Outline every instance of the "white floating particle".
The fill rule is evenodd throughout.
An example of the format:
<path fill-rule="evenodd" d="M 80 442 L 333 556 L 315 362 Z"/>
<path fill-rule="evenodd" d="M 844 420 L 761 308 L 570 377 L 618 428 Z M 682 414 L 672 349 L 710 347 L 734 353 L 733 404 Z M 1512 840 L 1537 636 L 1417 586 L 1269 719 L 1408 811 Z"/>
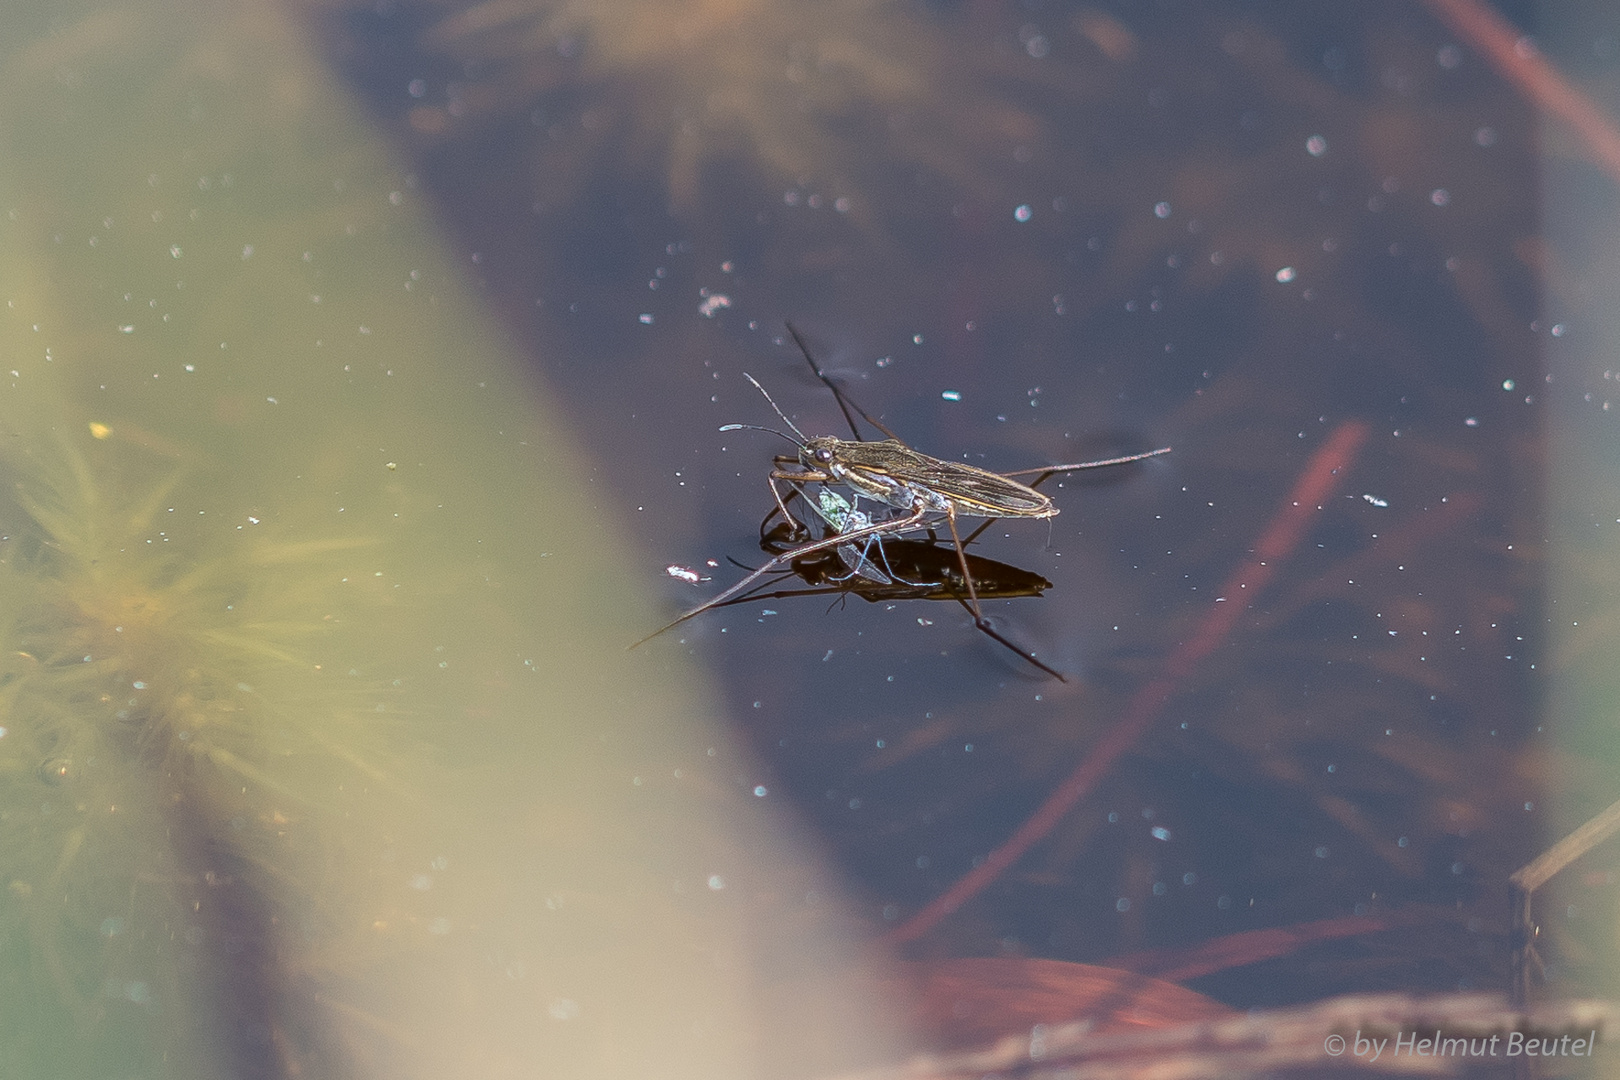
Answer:
<path fill-rule="evenodd" d="M 706 317 L 713 318 L 717 310 L 731 308 L 731 301 L 728 295 L 716 293 L 706 297 L 699 305 L 699 312 Z"/>
<path fill-rule="evenodd" d="M 1277 271 L 1275 275 L 1277 282 L 1286 284 L 1292 282 L 1297 276 L 1297 272 L 1295 268 L 1291 266 L 1285 266 Z"/>
<path fill-rule="evenodd" d="M 1314 157 L 1321 157 L 1326 153 L 1328 146 L 1327 140 L 1322 135 L 1311 135 L 1306 141 L 1306 148 L 1309 154 Z"/>
<path fill-rule="evenodd" d="M 1374 495 L 1370 493 L 1363 493 L 1362 498 L 1368 503 L 1376 507 L 1383 508 L 1387 508 L 1389 504 L 1387 500 Z"/>
<path fill-rule="evenodd" d="M 638 316 L 640 324 L 651 325 L 655 319 L 652 313 L 643 313 Z"/>
<path fill-rule="evenodd" d="M 687 582 L 694 585 L 710 579 L 701 575 L 694 570 L 675 564 L 671 564 L 664 569 L 667 575 Z"/>
<path fill-rule="evenodd" d="M 962 392 L 955 390 L 945 390 L 941 392 L 941 398 L 946 401 L 954 402 L 958 402 L 962 400 Z"/>
<path fill-rule="evenodd" d="M 1153 209 L 1155 216 L 1161 219 L 1166 219 L 1171 215 L 1172 211 L 1171 204 L 1167 201 L 1161 201 L 1156 203 Z"/>
<path fill-rule="evenodd" d="M 1021 204 L 1014 210 L 1014 217 L 1017 222 L 1026 222 L 1030 220 L 1032 216 L 1032 208 L 1027 204 Z"/>

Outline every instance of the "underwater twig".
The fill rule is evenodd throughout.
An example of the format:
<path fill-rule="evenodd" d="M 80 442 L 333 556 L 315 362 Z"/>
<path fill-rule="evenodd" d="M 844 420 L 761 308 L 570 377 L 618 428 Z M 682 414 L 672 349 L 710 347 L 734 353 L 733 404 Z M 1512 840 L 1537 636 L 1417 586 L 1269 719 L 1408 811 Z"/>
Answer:
<path fill-rule="evenodd" d="M 1376 1064 L 1367 1057 L 1341 1057 L 1361 1032 L 1390 1045 L 1398 1033 L 1441 1030 L 1453 1040 L 1471 1040 L 1474 1048 L 1510 1033 L 1568 1032 L 1575 1053 L 1588 1057 L 1613 1029 L 1618 1011 L 1614 1003 L 1594 1000 L 1560 1001 L 1521 1011 L 1497 995 L 1474 993 L 1421 996 L 1399 993 L 1339 996 L 1295 1007 L 1256 1010 L 1225 1019 L 1198 1021 L 1161 1029 L 1099 1033 L 1091 1021 L 1043 1025 L 976 1050 L 917 1056 L 906 1063 L 844 1074 L 839 1080 L 974 1080 L 986 1076 L 1015 1076 L 1025 1080 L 1108 1080 L 1161 1078 L 1244 1080 L 1283 1076 L 1292 1078 L 1409 1075 L 1455 1075 L 1467 1059 L 1418 1053 L 1382 1053 Z"/>
<path fill-rule="evenodd" d="M 1531 905 L 1533 894 L 1563 869 L 1620 830 L 1620 802 L 1616 802 L 1597 814 L 1510 876 L 1510 894 L 1513 907 L 1513 966 L 1511 1000 L 1518 1007 L 1526 1006 L 1532 969 L 1535 964 L 1534 943 L 1536 932 Z"/>
<path fill-rule="evenodd" d="M 1219 647 L 1275 574 L 1278 563 L 1297 546 L 1311 518 L 1353 462 L 1369 431 L 1366 423 L 1348 420 L 1335 430 L 1310 459 L 1278 514 L 1272 519 L 1247 560 L 1233 573 L 1196 629 L 1169 657 L 1161 674 L 1133 695 L 1121 720 L 1109 730 L 1091 752 L 1018 829 L 977 866 L 885 937 L 894 943 L 918 939 L 991 883 L 1052 829 L 1142 735 L 1198 663 Z"/>

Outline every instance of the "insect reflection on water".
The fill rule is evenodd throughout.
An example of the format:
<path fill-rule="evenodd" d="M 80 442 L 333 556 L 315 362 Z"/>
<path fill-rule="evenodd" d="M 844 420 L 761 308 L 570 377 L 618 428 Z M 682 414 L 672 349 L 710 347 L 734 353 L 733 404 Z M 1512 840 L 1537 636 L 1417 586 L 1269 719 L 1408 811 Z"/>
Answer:
<path fill-rule="evenodd" d="M 801 549 L 791 542 L 803 527 L 799 522 L 769 524 L 777 515 L 774 510 L 762 529 L 761 548 L 774 556 L 789 555 L 789 562 L 776 568 L 753 589 L 710 606 L 720 608 L 761 600 L 813 595 L 856 596 L 873 603 L 909 600 L 955 601 L 968 610 L 966 586 L 953 548 L 935 539 L 872 538 L 871 549 L 877 550 L 887 581 L 854 573 L 845 554 L 825 549 L 808 554 L 793 554 Z M 986 600 L 1041 596 L 1053 584 L 1037 573 L 971 553 L 966 557 L 978 594 Z M 789 574 L 799 577 L 809 588 L 762 591 Z M 871 553 L 867 555 L 868 568 L 876 570 Z M 756 570 L 736 560 L 730 560 L 742 569 Z"/>
<path fill-rule="evenodd" d="M 727 424 L 719 430 L 763 430 L 796 444 L 798 455 L 776 457 L 767 482 L 784 523 L 795 523 L 777 481 L 793 484 L 793 493 L 803 494 L 805 484 L 842 485 L 854 491 L 854 500 L 819 498 L 810 504 L 830 527 L 831 534 L 779 553 L 772 560 L 720 594 L 631 645 L 630 649 L 709 609 L 750 593 L 758 580 L 777 570 L 791 567 L 796 559 L 832 548 L 854 576 L 878 584 L 876 576 L 886 576 L 868 561 L 871 542 L 880 540 L 931 527 L 943 520 L 949 531 L 964 595 L 958 597 L 972 614 L 976 628 L 1053 677 L 1065 682 L 1063 675 L 995 630 L 980 607 L 978 590 L 965 548 L 984 526 L 963 540 L 957 528 L 958 517 L 997 518 L 1052 518 L 1060 511 L 1050 498 L 1034 488 L 1053 474 L 1129 463 L 1170 452 L 1170 448 L 1082 463 L 1039 467 L 1000 474 L 962 463 L 942 460 L 914 450 L 849 398 L 819 367 L 800 333 L 789 323 L 788 329 L 816 377 L 833 392 L 856 438 L 847 440 L 832 436 L 806 437 L 755 378 L 744 373 L 793 434 L 749 424 Z M 895 515 L 874 520 L 855 508 L 861 497 L 894 508 Z M 875 441 L 862 441 L 851 407 L 888 438 Z M 1040 474 L 1029 486 L 1012 477 Z M 869 541 L 857 552 L 855 540 Z"/>

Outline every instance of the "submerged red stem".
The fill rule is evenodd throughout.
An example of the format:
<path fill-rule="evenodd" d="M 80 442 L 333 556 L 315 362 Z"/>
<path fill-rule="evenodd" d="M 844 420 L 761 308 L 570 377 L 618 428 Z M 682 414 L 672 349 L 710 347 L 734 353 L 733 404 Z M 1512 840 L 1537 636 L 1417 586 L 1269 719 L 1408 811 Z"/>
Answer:
<path fill-rule="evenodd" d="M 1569 124 L 1579 134 L 1583 150 L 1616 182 L 1620 184 L 1620 134 L 1613 121 L 1544 58 L 1526 35 L 1489 7 L 1474 0 L 1424 0 L 1436 16 L 1469 45 L 1480 53 L 1492 67 L 1540 110 Z"/>
<path fill-rule="evenodd" d="M 1138 691 L 1129 702 L 1122 718 L 1107 732 L 1075 770 L 1012 835 L 945 892 L 887 935 L 892 943 L 918 939 L 990 884 L 1049 832 L 1145 732 L 1197 662 L 1208 656 L 1226 639 L 1242 612 L 1246 611 L 1275 574 L 1276 564 L 1297 546 L 1313 513 L 1319 510 L 1353 462 L 1368 434 L 1367 424 L 1349 420 L 1338 427 L 1311 457 L 1286 501 L 1261 536 L 1248 559 L 1234 572 L 1190 637 L 1176 648 L 1164 665 L 1163 673 Z"/>

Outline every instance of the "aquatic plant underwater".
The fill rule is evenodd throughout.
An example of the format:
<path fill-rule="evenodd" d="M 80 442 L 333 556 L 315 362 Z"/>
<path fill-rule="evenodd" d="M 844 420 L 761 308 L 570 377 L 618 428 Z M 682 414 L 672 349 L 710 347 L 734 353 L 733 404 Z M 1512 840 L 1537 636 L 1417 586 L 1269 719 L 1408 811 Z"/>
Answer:
<path fill-rule="evenodd" d="M 300 1027 L 284 1015 L 292 999 L 275 969 L 288 942 L 331 940 L 330 913 L 308 902 L 334 885 L 319 868 L 346 861 L 333 832 L 318 827 L 342 795 L 400 782 L 384 751 L 390 721 L 383 689 L 334 663 L 331 635 L 342 607 L 322 585 L 365 540 L 276 544 L 196 507 L 188 464 L 120 438 L 118 429 L 97 423 L 63 428 L 29 454 L 7 446 L 1 512 L 0 607 L 5 655 L 0 694 L 6 730 L 0 745 L 0 852 L 8 895 L 0 916 L 8 972 L 32 971 L 38 984 L 7 982 L 4 1042 L 14 1067 L 30 1042 L 43 1061 L 71 1057 L 59 1040 L 64 1028 L 104 1032 L 103 1053 L 126 1039 L 155 1040 L 154 1053 L 272 1053 L 271 1034 L 285 1041 Z M 186 1001 L 211 1004 L 213 1035 L 144 1022 Z M 206 959 L 230 956 L 223 969 Z"/>

